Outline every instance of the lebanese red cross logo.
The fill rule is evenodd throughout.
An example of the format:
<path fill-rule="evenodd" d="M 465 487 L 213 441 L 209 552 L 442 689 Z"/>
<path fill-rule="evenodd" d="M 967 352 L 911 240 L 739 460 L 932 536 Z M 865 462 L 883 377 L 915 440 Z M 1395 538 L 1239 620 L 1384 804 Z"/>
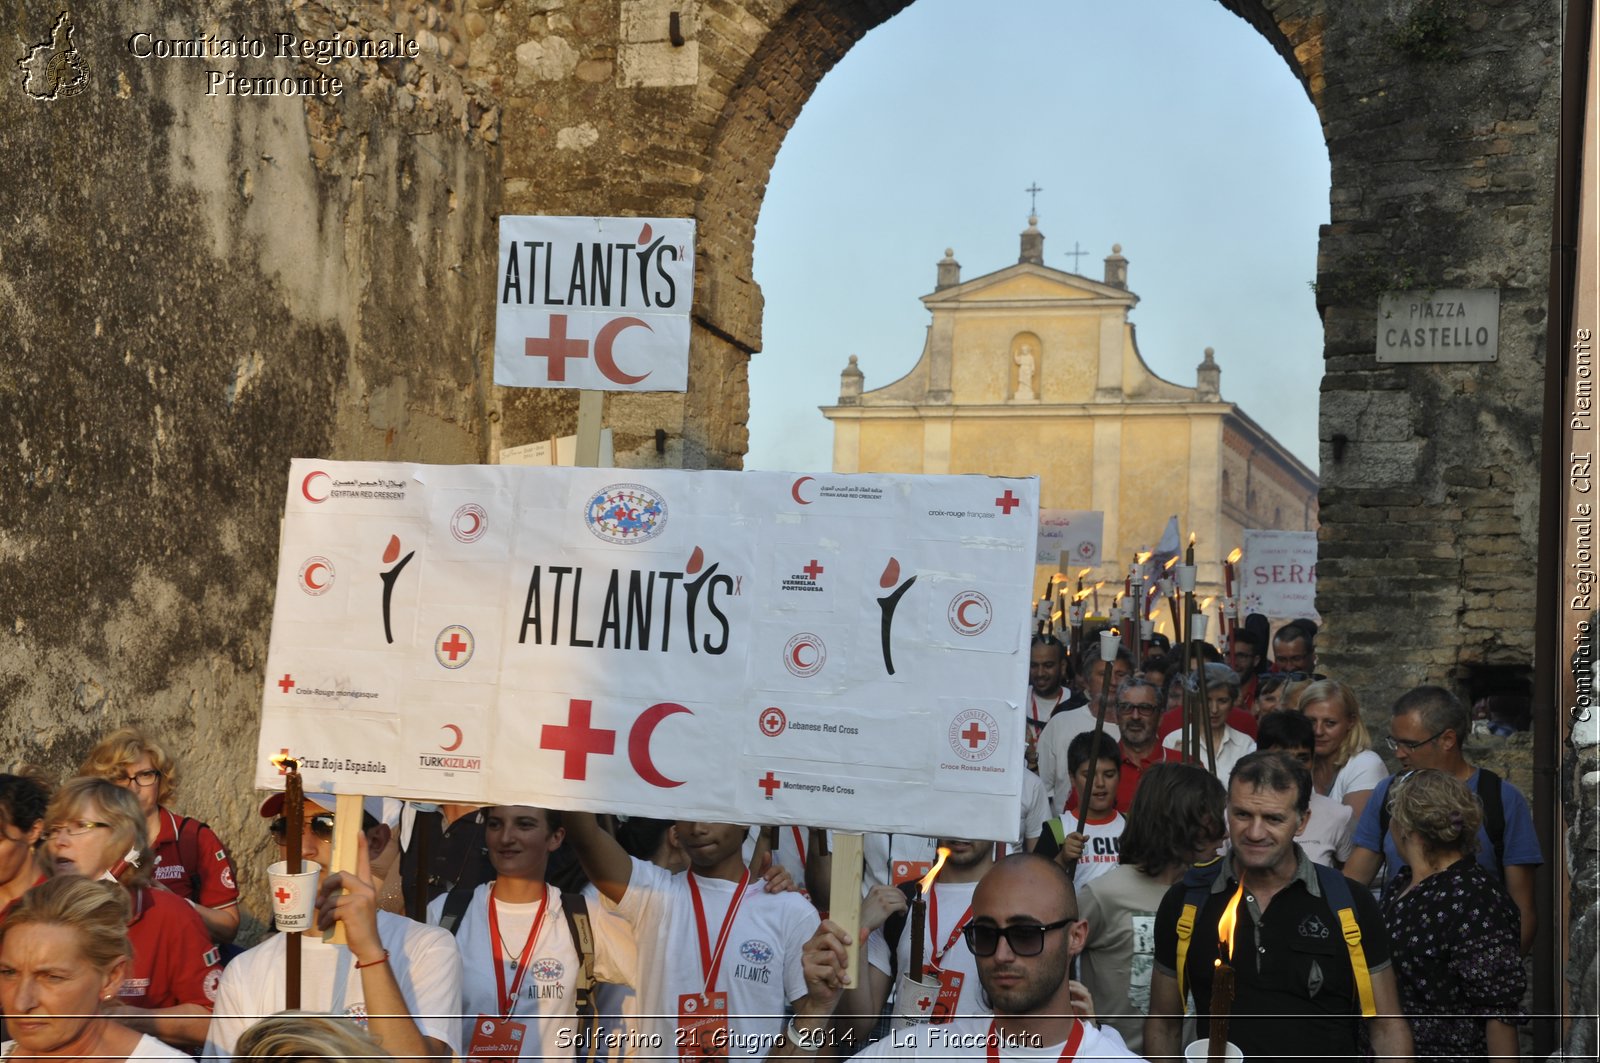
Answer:
<path fill-rule="evenodd" d="M 452 633 L 450 640 L 441 645 L 441 649 L 445 651 L 450 657 L 451 661 L 455 661 L 459 655 L 467 650 L 467 644 L 462 641 L 459 633 Z"/>
<path fill-rule="evenodd" d="M 1009 515 L 1013 507 L 1021 505 L 1021 500 L 1015 497 L 1008 487 L 1002 496 L 995 499 L 995 505 L 1003 510 L 1005 515 Z"/>
<path fill-rule="evenodd" d="M 566 725 L 543 724 L 541 731 L 540 749 L 563 750 L 563 779 L 584 781 L 587 777 L 587 756 L 591 754 L 610 755 L 614 754 L 617 731 L 610 729 L 597 729 L 590 726 L 592 702 L 588 700 L 572 699 L 569 703 L 569 719 Z"/>
<path fill-rule="evenodd" d="M 975 749 L 987 738 L 987 733 L 974 721 L 961 733 L 961 737 L 968 742 L 970 748 Z"/>
<path fill-rule="evenodd" d="M 283 693 L 287 694 L 294 688 L 295 684 L 291 674 L 286 673 L 277 684 Z"/>
<path fill-rule="evenodd" d="M 824 567 L 820 565 L 816 559 L 812 559 L 801 571 L 814 581 L 821 573 L 825 571 Z"/>
<path fill-rule="evenodd" d="M 280 904 L 287 904 L 292 896 L 285 887 L 281 886 L 273 893 Z"/>
<path fill-rule="evenodd" d="M 757 784 L 765 793 L 766 799 L 771 799 L 775 791 L 781 787 L 781 783 L 775 776 L 773 772 L 769 770 L 764 778 L 758 780 Z"/>

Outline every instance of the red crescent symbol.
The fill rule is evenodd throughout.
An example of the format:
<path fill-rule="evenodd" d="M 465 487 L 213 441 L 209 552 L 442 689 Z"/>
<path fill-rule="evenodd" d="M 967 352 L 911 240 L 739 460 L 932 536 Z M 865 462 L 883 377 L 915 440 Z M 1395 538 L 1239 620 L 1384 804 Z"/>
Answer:
<path fill-rule="evenodd" d="M 973 626 L 972 622 L 968 621 L 965 615 L 965 610 L 970 606 L 978 604 L 975 600 L 969 599 L 960 604 L 956 609 L 958 623 L 965 627 L 969 627 Z"/>
<path fill-rule="evenodd" d="M 623 372 L 617 365 L 612 354 L 612 346 L 617 335 L 626 329 L 635 326 L 640 326 L 652 331 L 647 323 L 635 317 L 614 318 L 601 328 L 594 341 L 593 352 L 595 363 L 606 377 L 615 382 L 625 385 L 635 384 L 645 379 L 649 374 L 631 375 Z"/>
<path fill-rule="evenodd" d="M 812 662 L 803 662 L 800 658 L 800 651 L 804 648 L 813 647 L 812 643 L 802 641 L 796 645 L 791 653 L 791 659 L 796 667 L 803 669 L 810 667 L 811 663 L 815 663 L 815 657 L 813 656 Z"/>
<path fill-rule="evenodd" d="M 311 492 L 311 485 L 313 480 L 318 477 L 325 479 L 329 478 L 325 472 L 318 470 L 308 474 L 302 481 L 302 493 L 306 500 L 314 504 L 321 503 L 329 497 L 325 494 L 321 497 L 314 496 Z"/>
<path fill-rule="evenodd" d="M 661 788 L 673 788 L 683 784 L 682 780 L 671 780 L 658 771 L 650 756 L 650 742 L 657 725 L 667 717 L 681 713 L 693 714 L 686 706 L 663 701 L 646 709 L 638 718 L 630 731 L 628 743 L 629 760 L 636 773 L 646 782 Z"/>
<path fill-rule="evenodd" d="M 325 569 L 327 566 L 320 562 L 316 562 L 307 567 L 304 574 L 304 581 L 307 587 L 314 590 L 320 590 L 327 586 L 326 582 L 320 583 L 314 582 L 313 575 L 318 569 Z"/>
<path fill-rule="evenodd" d="M 470 536 L 476 534 L 481 525 L 481 521 L 476 513 L 470 512 L 466 515 L 472 519 L 472 526 L 464 530 L 463 534 Z"/>
<path fill-rule="evenodd" d="M 803 505 L 812 504 L 807 500 L 803 499 L 800 494 L 800 487 L 805 483 L 814 479 L 814 478 L 808 475 L 797 479 L 792 486 L 791 491 L 792 496 L 797 503 Z"/>
<path fill-rule="evenodd" d="M 452 744 L 441 746 L 443 750 L 448 752 L 457 750 L 461 746 L 463 739 L 461 728 L 453 724 L 445 724 L 442 729 L 453 733 L 454 739 Z"/>

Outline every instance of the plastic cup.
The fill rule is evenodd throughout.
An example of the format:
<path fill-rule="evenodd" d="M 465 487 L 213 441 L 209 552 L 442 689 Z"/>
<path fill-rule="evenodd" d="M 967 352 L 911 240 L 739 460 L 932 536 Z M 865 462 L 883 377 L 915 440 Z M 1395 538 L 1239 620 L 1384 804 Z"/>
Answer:
<path fill-rule="evenodd" d="M 929 1023 L 933 1012 L 933 1006 L 938 997 L 940 986 L 938 981 L 913 979 L 908 973 L 900 977 L 895 1007 L 896 1025 L 901 1028 Z"/>
<path fill-rule="evenodd" d="M 268 873 L 275 924 L 278 931 L 297 932 L 312 929 L 321 868 L 317 863 L 303 860 L 300 874 L 288 874 L 286 861 L 279 861 L 269 866 Z"/>
<path fill-rule="evenodd" d="M 1188 1063 L 1207 1063 L 1209 1044 L 1209 1039 L 1199 1039 L 1188 1044 L 1185 1050 L 1185 1058 Z M 1243 1063 L 1244 1058 L 1241 1048 L 1228 1041 L 1225 1045 L 1225 1063 Z"/>

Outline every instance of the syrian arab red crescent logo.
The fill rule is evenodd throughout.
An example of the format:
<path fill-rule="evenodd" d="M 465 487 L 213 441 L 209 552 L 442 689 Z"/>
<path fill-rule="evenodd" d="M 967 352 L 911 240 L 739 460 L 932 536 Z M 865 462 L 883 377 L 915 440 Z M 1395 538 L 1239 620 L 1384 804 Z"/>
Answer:
<path fill-rule="evenodd" d="M 801 486 L 814 480 L 814 477 L 806 475 L 796 479 L 792 485 L 791 490 L 791 495 L 796 503 L 802 505 L 810 505 L 812 501 L 802 497 L 801 492 Z"/>
<path fill-rule="evenodd" d="M 966 590 L 953 597 L 947 610 L 947 618 L 953 630 L 962 635 L 970 637 L 980 634 L 989 626 L 992 620 L 992 607 L 986 596 L 975 590 Z"/>
<path fill-rule="evenodd" d="M 314 504 L 320 504 L 328 499 L 328 495 L 320 482 L 331 480 L 327 473 L 321 470 L 315 470 L 304 477 L 301 488 L 303 497 L 308 501 Z M 322 490 L 320 497 L 312 492 L 314 483 L 318 490 Z"/>
<path fill-rule="evenodd" d="M 790 638 L 785 646 L 783 663 L 786 669 L 798 677 L 807 678 L 818 673 L 826 662 L 827 654 L 825 645 L 820 637 L 810 632 L 801 632 Z"/>

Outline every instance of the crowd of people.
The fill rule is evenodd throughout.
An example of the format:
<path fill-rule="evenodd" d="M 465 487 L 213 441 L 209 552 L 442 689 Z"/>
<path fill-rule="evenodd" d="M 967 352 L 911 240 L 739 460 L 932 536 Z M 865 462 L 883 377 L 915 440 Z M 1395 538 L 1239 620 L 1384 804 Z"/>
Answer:
<path fill-rule="evenodd" d="M 326 795 L 306 795 L 296 831 L 283 793 L 270 794 L 258 810 L 266 832 L 323 870 L 313 920 L 343 935 L 273 933 L 241 950 L 239 896 L 231 853 L 209 826 L 181 814 L 180 765 L 159 740 L 128 728 L 103 737 L 69 779 L 0 773 L 0 996 L 6 1060 L 409 1057 L 585 1060 L 755 1058 L 1178 1059 L 1218 1023 L 1246 1058 L 1514 1059 L 1535 914 L 1531 877 L 1541 858 L 1524 795 L 1464 755 L 1474 715 L 1447 689 L 1421 686 L 1393 700 L 1387 746 L 1400 768 L 1390 775 L 1351 687 L 1316 671 L 1316 624 L 1294 620 L 1270 638 L 1259 623 L 1238 627 L 1224 652 L 1196 642 L 1185 655 L 1155 643 L 1078 666 L 1059 639 L 1039 634 L 1031 643 L 1022 842 L 867 834 L 859 920 L 846 927 L 829 918 L 833 838 L 828 831 L 615 817 L 525 806 L 430 805 L 367 799 L 354 866 L 332 872 L 336 807 Z"/>

